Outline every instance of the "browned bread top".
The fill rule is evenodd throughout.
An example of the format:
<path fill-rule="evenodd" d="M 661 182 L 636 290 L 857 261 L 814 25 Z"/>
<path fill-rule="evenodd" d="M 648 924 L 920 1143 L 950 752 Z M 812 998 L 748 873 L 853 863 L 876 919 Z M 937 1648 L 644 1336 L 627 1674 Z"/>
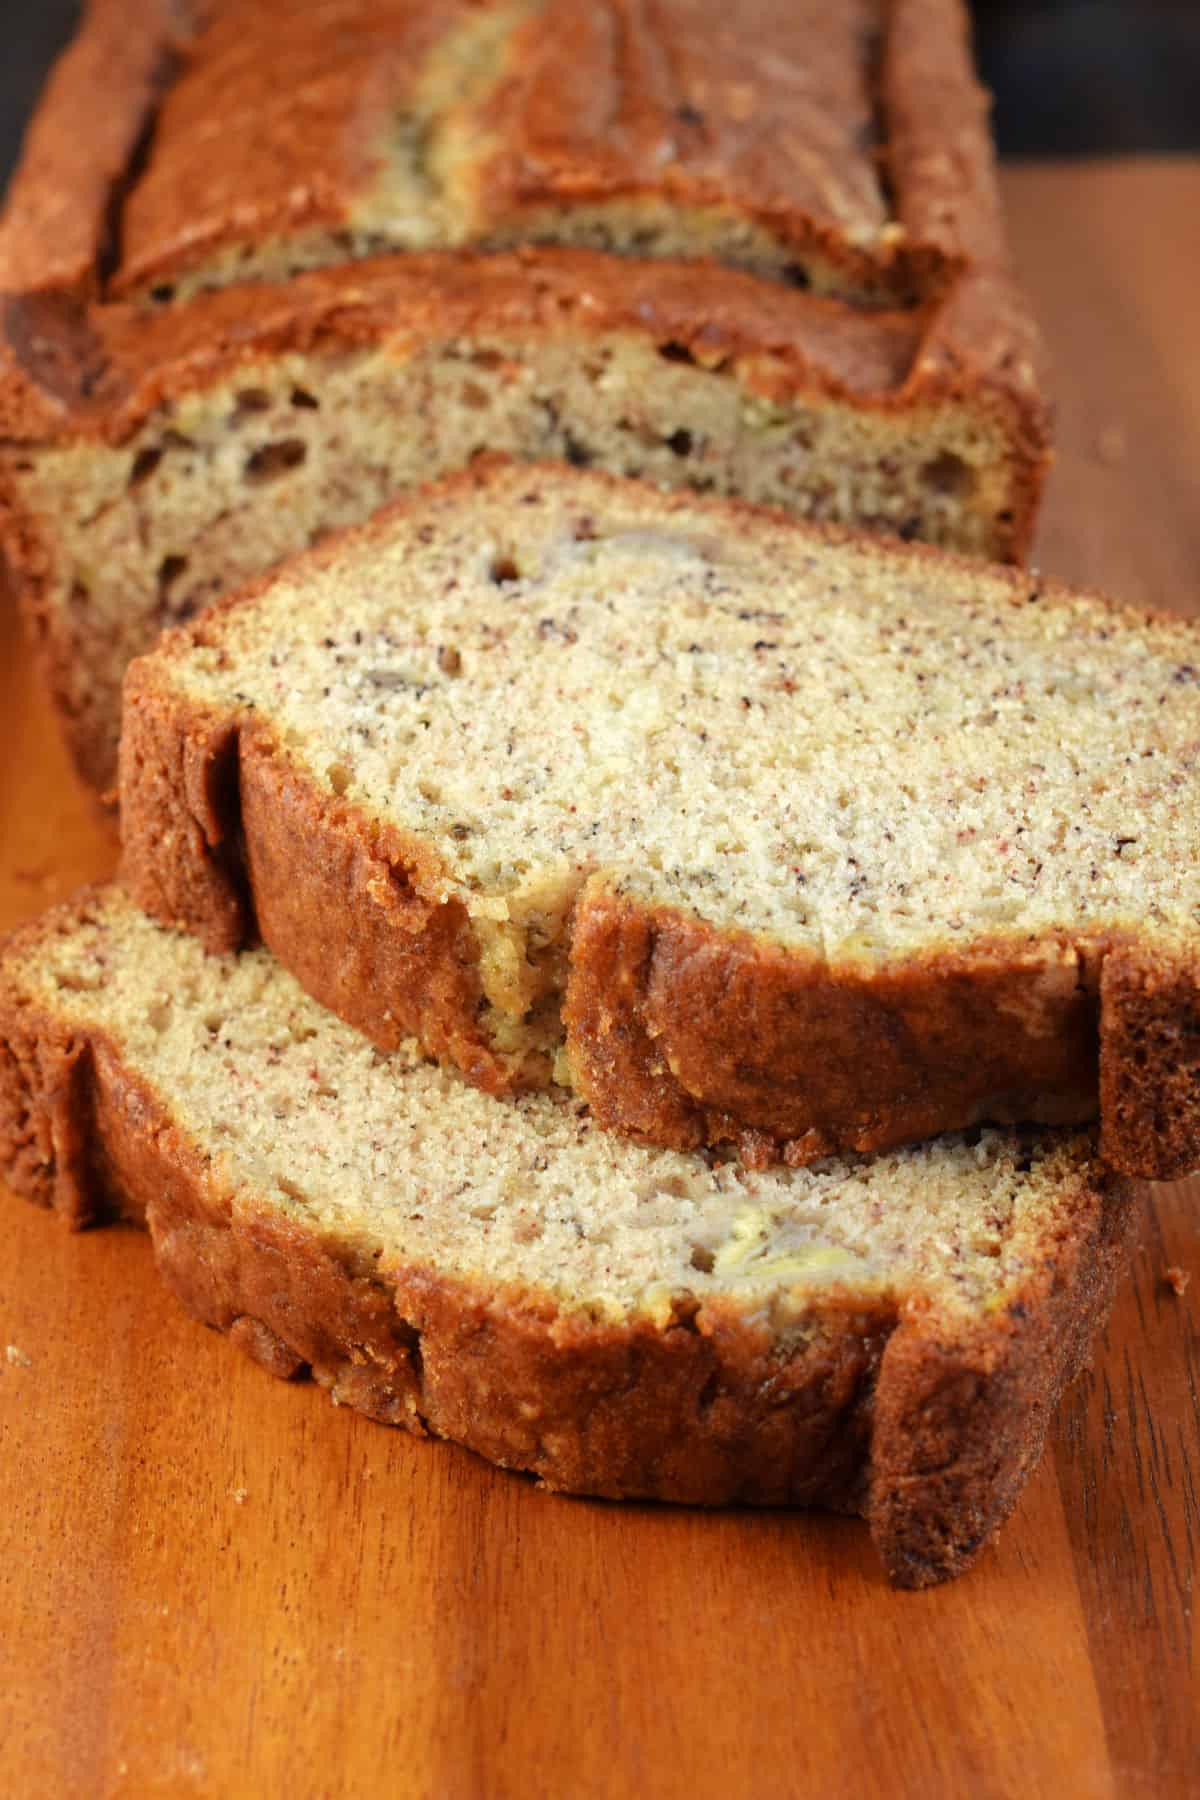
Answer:
<path fill-rule="evenodd" d="M 0 1171 L 14 1187 L 79 1221 L 113 1209 L 147 1221 L 162 1274 L 189 1307 L 281 1375 L 308 1365 L 340 1401 L 416 1431 L 428 1429 L 571 1491 L 713 1503 L 818 1503 L 864 1512 L 892 1578 L 917 1587 L 959 1572 L 1007 1513 L 1038 1454 L 1052 1407 L 1104 1313 L 1123 1252 L 1130 1196 L 1096 1167 L 1086 1136 L 982 1134 L 878 1158 L 764 1172 L 631 1146 L 598 1130 L 576 1103 L 540 1095 L 501 1105 L 422 1062 L 409 1044 L 386 1059 L 311 1001 L 263 951 L 222 959 L 152 924 L 115 890 L 85 895 L 12 938 L 0 953 Z"/>
<path fill-rule="evenodd" d="M 712 0 L 352 0 L 202 0 L 197 4 L 94 0 L 83 35 L 61 69 L 17 180 L 0 254 L 21 290 L 85 279 L 112 296 L 166 287 L 185 290 L 386 248 L 457 248 L 501 242 L 591 243 L 640 255 L 703 253 L 783 279 L 863 296 L 905 299 L 937 289 L 965 262 L 999 257 L 984 100 L 973 81 L 960 0 L 751 1 L 734 9 Z M 91 142 L 76 107 L 103 85 L 108 93 Z"/>

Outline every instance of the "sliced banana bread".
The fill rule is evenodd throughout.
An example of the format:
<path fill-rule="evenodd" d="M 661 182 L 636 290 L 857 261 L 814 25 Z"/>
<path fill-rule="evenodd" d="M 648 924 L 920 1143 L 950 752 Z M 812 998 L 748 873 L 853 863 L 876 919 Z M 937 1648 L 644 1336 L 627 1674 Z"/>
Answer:
<path fill-rule="evenodd" d="M 310 1369 L 335 1397 L 381 1420 L 444 1436 L 566 1491 L 708 1503 L 821 1504 L 864 1513 L 892 1579 L 923 1586 L 964 1569 L 1009 1510 L 1037 1457 L 1059 1389 L 1081 1363 L 1122 1264 L 1130 1197 L 1092 1163 L 1086 1137 L 983 1134 L 877 1158 L 766 1172 L 634 1146 L 597 1129 L 580 1103 L 543 1094 L 501 1105 L 420 1059 L 410 1044 L 386 1058 L 316 1005 L 264 951 L 215 959 L 190 938 L 159 929 L 112 889 L 83 897 L 15 936 L 0 955 L 0 1168 L 14 1187 L 80 1221 L 113 1210 L 146 1221 L 162 1274 L 186 1305 L 279 1375 Z"/>
<path fill-rule="evenodd" d="M 667 0 L 650 10 L 600 1 L 214 0 L 95 0 L 40 109 L 0 227 L 0 542 L 35 633 L 79 768 L 101 788 L 114 778 L 121 673 L 159 631 L 328 529 L 364 518 L 383 499 L 487 449 L 528 457 L 560 456 L 679 487 L 725 492 L 1009 560 L 1027 551 L 1048 451 L 1040 344 L 1007 270 L 983 100 L 974 83 L 961 0 L 803 0 L 730 14 L 714 0 Z"/>
<path fill-rule="evenodd" d="M 465 473 L 311 553 L 164 643 L 129 671 L 121 772 L 126 877 L 143 905 L 224 949 L 261 937 L 316 995 L 386 1048 L 410 1034 L 493 1093 L 558 1082 L 574 1088 L 605 1124 L 678 1149 L 736 1140 L 749 1161 L 870 1150 L 986 1120 L 1101 1121 L 1105 1154 L 1125 1172 L 1175 1176 L 1200 1162 L 1200 706 L 1200 633 L 1191 622 L 1146 617 L 1018 575 L 579 471 L 505 466 Z"/>

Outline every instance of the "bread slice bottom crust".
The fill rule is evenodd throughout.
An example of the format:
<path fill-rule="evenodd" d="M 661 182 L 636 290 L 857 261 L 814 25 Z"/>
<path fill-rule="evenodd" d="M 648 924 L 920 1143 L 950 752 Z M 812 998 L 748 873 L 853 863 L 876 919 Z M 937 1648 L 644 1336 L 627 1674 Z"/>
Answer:
<path fill-rule="evenodd" d="M 309 1371 L 335 1398 L 377 1420 L 453 1440 L 501 1466 L 530 1472 L 555 1491 L 705 1504 L 818 1505 L 863 1514 L 892 1581 L 919 1588 L 961 1573 L 1007 1514 L 1038 1457 L 1059 1392 L 1081 1367 L 1124 1263 L 1132 1191 L 1076 1149 L 1062 1156 L 1067 1202 L 1020 1291 L 1000 1307 L 955 1317 L 928 1300 L 893 1301 L 837 1283 L 815 1296 L 800 1328 L 781 1336 L 763 1314 L 722 1296 L 673 1300 L 667 1322 L 638 1312 L 617 1320 L 568 1309 L 542 1287 L 449 1275 L 429 1260 L 373 1266 L 358 1247 L 221 1175 L 219 1158 L 174 1117 L 172 1104 L 83 1005 L 56 1009 L 32 980 L 47 934 L 71 932 L 95 902 L 83 899 L 11 939 L 0 965 L 0 1168 L 14 1189 L 78 1225 L 118 1217 L 146 1224 L 162 1277 L 194 1316 L 223 1331 L 270 1372 L 288 1378 Z M 245 1098 L 231 1085 L 230 1110 Z"/>

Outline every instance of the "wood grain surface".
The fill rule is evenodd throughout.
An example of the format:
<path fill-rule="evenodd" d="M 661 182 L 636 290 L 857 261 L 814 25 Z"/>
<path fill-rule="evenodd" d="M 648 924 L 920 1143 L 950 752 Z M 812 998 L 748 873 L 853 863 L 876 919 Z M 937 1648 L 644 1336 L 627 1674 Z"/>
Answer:
<path fill-rule="evenodd" d="M 120 1229 L 69 1239 L 53 1220 L 3 1195 L 0 1249 L 0 1788 L 6 1796 L 522 1796 L 1022 1796 L 1178 1796 L 1200 1793 L 1200 1694 L 1192 1612 L 1200 1523 L 1200 1205 L 1182 1183 L 1146 1195 L 1137 1264 L 1088 1374 L 1065 1400 L 1045 1459 L 999 1542 L 961 1582 L 920 1596 L 889 1592 L 858 1523 L 806 1514 L 703 1513 L 556 1499 L 449 1446 L 414 1441 L 331 1406 L 313 1387 L 277 1383 L 187 1317 L 156 1283 L 146 1241 Z M 1016 249 L 1058 358 L 1061 453 L 1040 549 L 1043 567 L 1142 601 L 1200 612 L 1200 164 L 1019 168 L 1005 176 Z M 89 801 L 73 787 L 8 613 L 0 615 L 0 924 L 17 920 L 112 866 L 113 844 Z M 1166 1283 L 1170 1267 L 1195 1277 L 1182 1297 Z"/>

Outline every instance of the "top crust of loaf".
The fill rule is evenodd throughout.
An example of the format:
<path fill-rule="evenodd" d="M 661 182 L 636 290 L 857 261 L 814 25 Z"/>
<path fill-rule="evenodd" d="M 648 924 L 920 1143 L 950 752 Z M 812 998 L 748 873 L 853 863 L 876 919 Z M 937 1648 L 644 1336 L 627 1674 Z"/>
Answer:
<path fill-rule="evenodd" d="M 264 281 L 320 262 L 340 266 L 342 301 L 359 305 L 360 258 L 400 248 L 447 262 L 522 244 L 528 272 L 549 257 L 579 294 L 592 286 L 588 246 L 646 265 L 640 299 L 649 305 L 690 283 L 691 311 L 672 330 L 690 349 L 714 314 L 772 355 L 838 335 L 836 304 L 790 285 L 798 278 L 846 298 L 845 313 L 918 305 L 918 340 L 901 384 L 907 401 L 953 398 L 1002 410 L 1033 470 L 1046 442 L 1039 338 L 1007 271 L 983 100 L 972 76 L 961 0 L 861 0 L 831 13 L 824 1 L 769 11 L 762 28 L 710 0 L 646 15 L 595 0 L 551 0 L 547 6 L 392 3 L 188 5 L 95 0 L 80 36 L 59 65 L 34 123 L 0 228 L 0 434 L 35 439 L 88 425 L 151 373 L 160 390 L 193 386 L 225 315 L 203 311 L 204 288 L 234 282 L 242 339 L 287 329 Z M 456 91 L 455 34 L 467 33 L 466 67 L 479 32 L 495 90 L 477 118 L 434 110 L 428 124 L 451 131 L 443 173 L 459 224 L 435 229 L 377 146 L 412 81 Z M 852 391 L 896 392 L 879 374 L 900 327 L 883 311 L 877 336 L 849 333 L 835 356 Z M 166 308 L 196 322 L 140 344 L 123 299 L 150 286 L 196 302 Z M 705 258 L 703 305 L 679 262 Z M 313 313 L 311 292 L 298 296 L 292 343 Z M 433 155 L 423 124 L 408 157 Z"/>
<path fill-rule="evenodd" d="M 785 9 L 765 0 L 731 11 L 718 0 L 665 0 L 652 10 L 612 0 L 346 0 L 314 9 L 308 0 L 95 1 L 82 34 L 58 68 L 17 181 L 0 250 L 12 292 L 90 280 L 115 297 L 204 268 L 219 285 L 239 274 L 213 257 L 322 229 L 364 234 L 370 248 L 460 248 L 487 241 L 569 241 L 579 210 L 617 202 L 667 208 L 612 227 L 641 230 L 636 253 L 657 253 L 655 234 L 675 218 L 721 261 L 748 261 L 789 280 L 815 254 L 833 286 L 903 298 L 938 288 L 962 263 L 1000 260 L 984 96 L 972 77 L 966 18 L 959 0 L 797 0 Z M 77 108 L 103 86 L 111 105 L 98 114 Z M 96 139 L 80 136 L 79 117 L 99 119 Z"/>

